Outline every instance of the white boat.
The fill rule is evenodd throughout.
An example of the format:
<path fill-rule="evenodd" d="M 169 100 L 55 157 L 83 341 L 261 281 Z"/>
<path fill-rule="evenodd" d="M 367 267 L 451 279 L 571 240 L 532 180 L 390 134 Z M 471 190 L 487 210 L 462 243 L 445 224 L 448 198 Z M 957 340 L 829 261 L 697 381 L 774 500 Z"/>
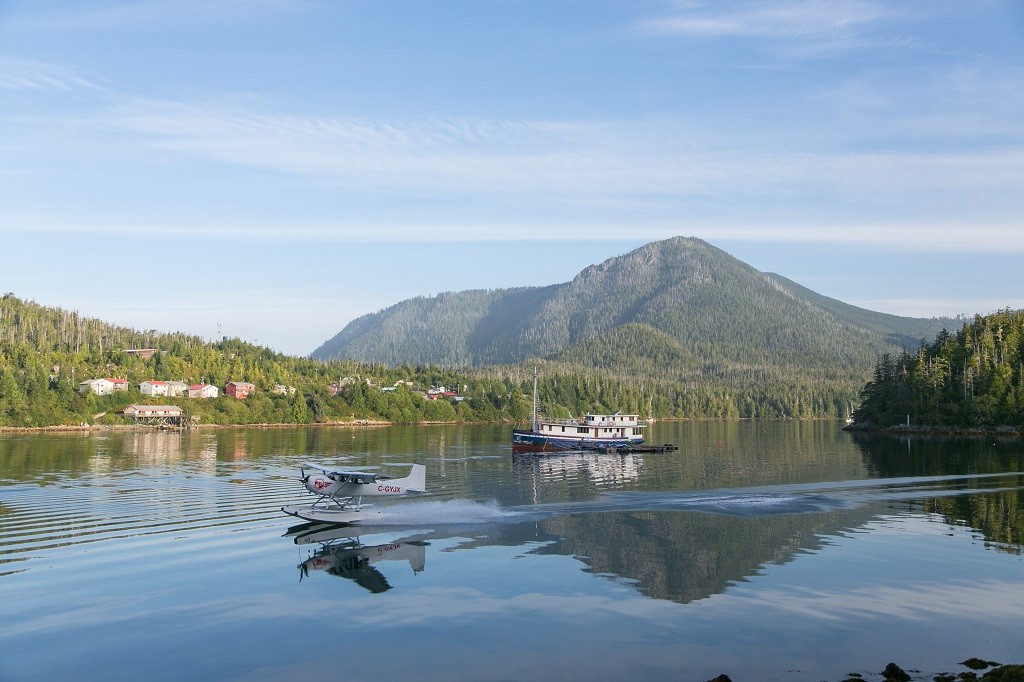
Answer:
<path fill-rule="evenodd" d="M 537 418 L 531 429 L 513 429 L 513 452 L 542 452 L 546 451 L 627 448 L 644 443 L 643 430 L 647 425 L 640 422 L 639 415 L 626 415 L 617 412 L 610 414 L 588 414 L 578 419 L 555 419 Z"/>
<path fill-rule="evenodd" d="M 551 419 L 538 416 L 537 407 L 537 375 L 535 371 L 533 402 L 533 421 L 530 429 L 513 429 L 513 452 L 541 452 L 594 449 L 616 449 L 637 446 L 644 442 L 643 431 L 647 426 L 637 414 L 623 414 L 619 412 L 608 414 L 597 414 L 587 413 L 584 417 L 576 419 Z"/>

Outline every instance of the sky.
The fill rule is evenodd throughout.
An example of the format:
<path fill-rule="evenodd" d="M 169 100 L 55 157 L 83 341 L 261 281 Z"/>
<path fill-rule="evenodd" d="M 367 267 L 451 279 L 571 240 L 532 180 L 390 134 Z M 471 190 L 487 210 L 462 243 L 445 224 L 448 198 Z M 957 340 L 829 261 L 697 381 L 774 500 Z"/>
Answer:
<path fill-rule="evenodd" d="M 778 273 L 824 295 L 874 310 L 917 317 L 981 314 L 1024 306 L 1024 8 L 1018 1 L 737 0 L 728 2 L 669 0 L 189 0 L 0 0 L 0 292 L 138 329 L 238 337 L 288 354 L 306 356 L 355 318 L 412 297 L 460 290 L 537 286 L 569 281 L 585 267 L 673 235 L 702 238 L 761 271 Z"/>

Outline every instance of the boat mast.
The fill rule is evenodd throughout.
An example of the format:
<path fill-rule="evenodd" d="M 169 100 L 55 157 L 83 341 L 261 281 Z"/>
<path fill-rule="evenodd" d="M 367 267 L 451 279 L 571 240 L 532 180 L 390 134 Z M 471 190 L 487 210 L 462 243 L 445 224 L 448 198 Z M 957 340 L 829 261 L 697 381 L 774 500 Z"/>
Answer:
<path fill-rule="evenodd" d="M 537 387 L 538 375 L 538 369 L 535 365 L 533 392 L 532 426 L 532 431 L 538 431 L 537 406 L 538 391 Z"/>

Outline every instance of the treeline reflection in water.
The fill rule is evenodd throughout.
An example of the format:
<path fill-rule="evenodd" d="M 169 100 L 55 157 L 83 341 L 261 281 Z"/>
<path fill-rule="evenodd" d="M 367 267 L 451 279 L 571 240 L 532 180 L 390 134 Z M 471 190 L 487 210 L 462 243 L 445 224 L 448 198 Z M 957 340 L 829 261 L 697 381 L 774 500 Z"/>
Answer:
<path fill-rule="evenodd" d="M 978 474 L 959 477 L 950 482 L 947 495 L 922 496 L 921 511 L 941 514 L 947 523 L 967 526 L 977 530 L 996 550 L 1020 554 L 1024 548 L 1024 496 L 1022 492 L 1022 452 L 1024 445 L 1019 438 L 983 436 L 959 437 L 920 435 L 907 436 L 854 434 L 854 438 L 873 474 L 879 477 L 937 475 L 959 476 L 963 471 Z"/>

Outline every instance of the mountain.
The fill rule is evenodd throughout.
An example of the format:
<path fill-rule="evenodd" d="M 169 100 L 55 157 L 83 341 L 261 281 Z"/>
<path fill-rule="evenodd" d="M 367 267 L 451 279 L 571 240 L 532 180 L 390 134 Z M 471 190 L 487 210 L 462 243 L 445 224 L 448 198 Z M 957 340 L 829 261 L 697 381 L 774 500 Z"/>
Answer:
<path fill-rule="evenodd" d="M 878 313 L 827 298 L 776 274 L 763 273 L 700 239 L 677 237 L 647 245 L 584 269 L 570 282 L 542 287 L 468 291 L 413 298 L 355 320 L 311 354 L 316 359 L 344 358 L 395 365 L 483 366 L 543 359 L 577 369 L 589 367 L 662 378 L 741 375 L 752 372 L 783 377 L 787 372 L 865 375 L 880 355 L 901 347 L 915 348 L 944 329 L 957 330 L 963 321 L 949 318 L 916 319 Z"/>

